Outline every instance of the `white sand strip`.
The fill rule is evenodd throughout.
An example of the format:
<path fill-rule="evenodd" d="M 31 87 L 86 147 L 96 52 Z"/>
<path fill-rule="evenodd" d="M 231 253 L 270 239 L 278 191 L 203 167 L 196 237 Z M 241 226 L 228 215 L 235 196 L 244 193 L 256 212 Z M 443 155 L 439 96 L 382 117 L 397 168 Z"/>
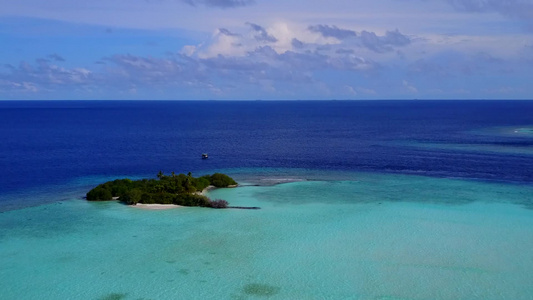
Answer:
<path fill-rule="evenodd" d="M 164 210 L 169 209 L 180 208 L 184 207 L 184 206 L 172 204 L 144 204 L 138 203 L 140 204 L 132 205 L 130 206 L 132 207 L 149 210 Z"/>

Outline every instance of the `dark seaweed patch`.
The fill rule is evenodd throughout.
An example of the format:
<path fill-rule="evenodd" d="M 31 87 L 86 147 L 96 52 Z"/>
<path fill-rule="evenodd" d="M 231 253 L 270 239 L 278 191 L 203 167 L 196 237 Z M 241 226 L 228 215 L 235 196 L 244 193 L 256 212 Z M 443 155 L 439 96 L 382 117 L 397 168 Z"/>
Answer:
<path fill-rule="evenodd" d="M 248 295 L 258 296 L 269 297 L 279 293 L 280 289 L 281 288 L 273 286 L 262 284 L 253 283 L 251 284 L 244 285 L 243 292 Z"/>
<path fill-rule="evenodd" d="M 187 275 L 191 272 L 187 269 L 180 269 L 178 272 L 183 275 Z"/>
<path fill-rule="evenodd" d="M 111 293 L 101 298 L 98 299 L 102 300 L 120 300 L 126 298 L 127 293 Z"/>

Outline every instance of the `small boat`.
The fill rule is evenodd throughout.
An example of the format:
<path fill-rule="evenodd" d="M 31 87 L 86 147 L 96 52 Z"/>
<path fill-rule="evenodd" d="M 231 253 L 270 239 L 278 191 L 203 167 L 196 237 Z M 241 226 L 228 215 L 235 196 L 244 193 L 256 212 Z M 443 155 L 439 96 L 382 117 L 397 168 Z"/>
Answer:
<path fill-rule="evenodd" d="M 202 155 L 202 159 L 207 159 L 208 158 L 208 154 L 207 153 L 203 153 Z"/>

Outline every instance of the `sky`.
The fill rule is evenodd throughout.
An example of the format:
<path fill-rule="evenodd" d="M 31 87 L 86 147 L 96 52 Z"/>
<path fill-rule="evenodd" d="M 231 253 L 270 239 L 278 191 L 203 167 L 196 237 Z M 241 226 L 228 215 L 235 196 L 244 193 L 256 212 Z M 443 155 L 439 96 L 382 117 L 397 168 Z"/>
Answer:
<path fill-rule="evenodd" d="M 460 99 L 533 99 L 533 0 L 245 0 L 99 0 L 83 1 L 61 0 L 0 0 L 0 100 L 37 99 L 134 99 L 217 100 L 285 100 Z"/>

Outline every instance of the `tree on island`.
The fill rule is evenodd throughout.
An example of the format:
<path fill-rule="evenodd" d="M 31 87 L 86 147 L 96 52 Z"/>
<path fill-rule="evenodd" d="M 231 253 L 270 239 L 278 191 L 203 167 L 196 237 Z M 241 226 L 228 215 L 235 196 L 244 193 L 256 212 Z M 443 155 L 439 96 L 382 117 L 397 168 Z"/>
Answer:
<path fill-rule="evenodd" d="M 237 181 L 236 183 L 232 178 L 227 175 L 220 173 L 216 173 L 212 175 L 209 177 L 211 184 L 216 187 L 226 187 L 230 186 L 237 185 Z"/>
<path fill-rule="evenodd" d="M 111 200 L 115 198 L 127 204 L 134 205 L 138 203 L 151 204 L 155 203 L 162 204 L 174 204 L 186 206 L 195 206 L 219 208 L 226 208 L 228 204 L 225 200 L 220 200 L 212 201 L 200 192 L 211 185 L 218 188 L 238 185 L 232 178 L 224 174 L 217 173 L 196 178 L 189 171 L 188 175 L 171 173 L 171 176 L 165 176 L 163 172 L 159 171 L 157 175 L 158 180 L 154 179 L 143 179 L 133 181 L 129 179 L 118 179 L 101 184 L 91 190 L 87 194 L 87 200 L 92 201 L 102 201 Z"/>

